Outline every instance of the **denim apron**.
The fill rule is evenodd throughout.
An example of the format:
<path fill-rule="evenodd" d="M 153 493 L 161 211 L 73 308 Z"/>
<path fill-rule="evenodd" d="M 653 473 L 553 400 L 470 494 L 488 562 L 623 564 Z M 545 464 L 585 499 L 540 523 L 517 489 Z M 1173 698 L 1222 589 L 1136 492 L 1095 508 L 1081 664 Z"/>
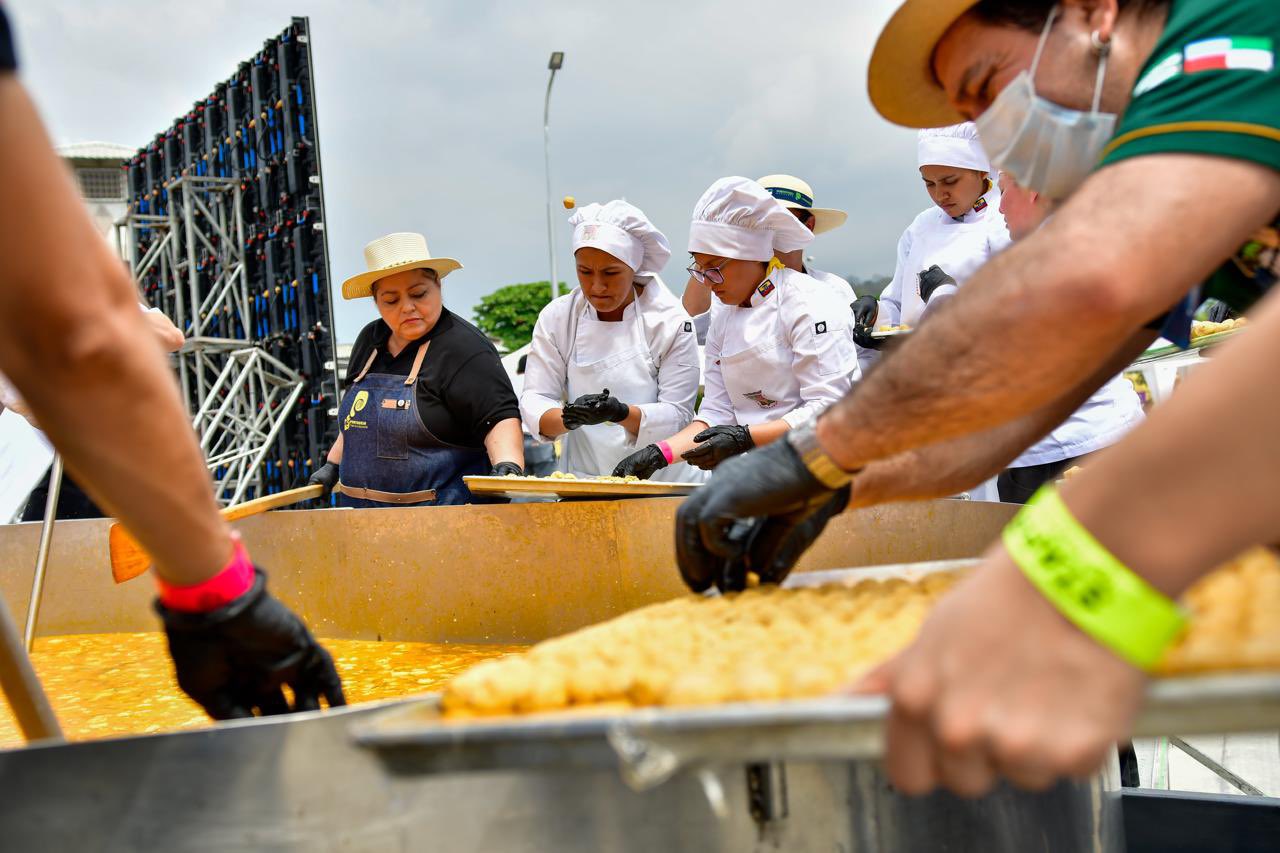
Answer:
<path fill-rule="evenodd" d="M 486 475 L 490 468 L 486 451 L 453 446 L 437 438 L 424 425 L 419 413 L 416 384 L 431 341 L 420 346 L 408 377 L 386 374 L 368 374 L 377 354 L 376 348 L 344 396 L 339 409 L 344 449 L 340 466 L 341 486 L 340 506 L 358 508 L 429 505 L 454 505 L 472 503 L 472 495 L 463 482 L 463 475 Z"/>

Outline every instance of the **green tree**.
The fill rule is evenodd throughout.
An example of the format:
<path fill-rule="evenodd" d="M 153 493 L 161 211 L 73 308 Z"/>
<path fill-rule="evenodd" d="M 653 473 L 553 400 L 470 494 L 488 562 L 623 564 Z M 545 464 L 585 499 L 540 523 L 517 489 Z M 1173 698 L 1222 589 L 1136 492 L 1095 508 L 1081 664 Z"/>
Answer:
<path fill-rule="evenodd" d="M 487 335 L 501 342 L 508 351 L 519 349 L 531 341 L 535 323 L 540 312 L 551 300 L 550 285 L 548 281 L 507 285 L 483 297 L 475 309 L 475 322 L 478 328 Z"/>

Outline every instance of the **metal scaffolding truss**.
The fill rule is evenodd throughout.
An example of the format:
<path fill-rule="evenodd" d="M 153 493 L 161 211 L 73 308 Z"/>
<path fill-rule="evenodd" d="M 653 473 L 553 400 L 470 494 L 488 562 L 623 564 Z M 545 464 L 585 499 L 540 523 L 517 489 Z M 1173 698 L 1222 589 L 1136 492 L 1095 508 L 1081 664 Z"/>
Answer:
<path fill-rule="evenodd" d="M 208 464 L 214 475 L 219 502 L 232 506 L 245 499 L 247 490 L 258 484 L 261 464 L 301 395 L 304 383 L 300 375 L 258 347 L 237 346 L 231 342 L 219 343 L 205 342 L 206 351 L 225 345 L 223 367 L 209 386 L 200 408 L 194 415 L 193 422 Z"/>
<path fill-rule="evenodd" d="M 130 212 L 118 223 L 117 238 L 125 247 L 134 278 L 140 280 L 155 268 L 159 273 L 161 306 L 188 338 L 177 357 L 179 378 L 220 502 L 229 507 L 261 492 L 261 465 L 303 391 L 304 378 L 251 340 L 252 305 L 246 276 L 242 184 L 236 179 L 184 174 L 165 186 L 167 210 L 159 215 Z"/>

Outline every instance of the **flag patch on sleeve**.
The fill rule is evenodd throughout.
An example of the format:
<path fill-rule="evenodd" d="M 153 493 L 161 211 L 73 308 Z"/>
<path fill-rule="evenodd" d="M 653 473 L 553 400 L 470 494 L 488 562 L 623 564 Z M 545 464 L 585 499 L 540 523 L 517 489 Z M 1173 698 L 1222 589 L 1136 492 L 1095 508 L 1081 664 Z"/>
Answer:
<path fill-rule="evenodd" d="M 1212 71 L 1236 71 L 1270 73 L 1275 69 L 1274 43 L 1270 37 L 1218 37 L 1189 43 L 1183 50 L 1168 54 L 1156 64 L 1140 79 L 1133 92 L 1133 97 L 1139 97 L 1171 81 L 1187 75 Z"/>

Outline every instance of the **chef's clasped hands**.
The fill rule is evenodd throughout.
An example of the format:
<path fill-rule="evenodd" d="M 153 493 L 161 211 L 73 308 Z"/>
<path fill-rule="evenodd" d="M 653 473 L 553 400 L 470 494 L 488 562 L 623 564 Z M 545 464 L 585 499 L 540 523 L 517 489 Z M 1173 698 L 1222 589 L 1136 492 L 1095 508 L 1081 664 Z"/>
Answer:
<path fill-rule="evenodd" d="M 628 417 L 631 409 L 627 404 L 610 395 L 609 389 L 605 388 L 602 393 L 582 395 L 563 407 L 562 418 L 565 427 L 569 430 L 575 430 L 583 426 L 596 425 L 606 423 L 620 423 Z"/>

